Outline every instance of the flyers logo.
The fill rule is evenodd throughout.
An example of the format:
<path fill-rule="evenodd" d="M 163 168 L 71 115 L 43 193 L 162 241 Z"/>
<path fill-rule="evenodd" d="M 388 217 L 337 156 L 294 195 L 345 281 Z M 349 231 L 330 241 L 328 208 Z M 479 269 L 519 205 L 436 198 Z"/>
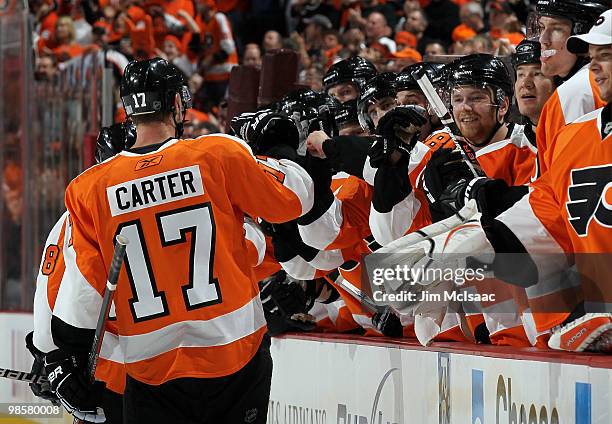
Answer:
<path fill-rule="evenodd" d="M 587 236 L 590 223 L 594 218 L 600 225 L 607 227 L 612 227 L 612 165 L 606 165 L 602 166 L 571 170 L 571 184 L 568 190 L 568 200 L 566 205 L 570 223 L 579 237 Z"/>
<path fill-rule="evenodd" d="M 160 164 L 163 157 L 163 155 L 159 155 L 149 158 L 143 159 L 138 161 L 135 167 L 135 171 L 150 167 L 155 166 Z"/>

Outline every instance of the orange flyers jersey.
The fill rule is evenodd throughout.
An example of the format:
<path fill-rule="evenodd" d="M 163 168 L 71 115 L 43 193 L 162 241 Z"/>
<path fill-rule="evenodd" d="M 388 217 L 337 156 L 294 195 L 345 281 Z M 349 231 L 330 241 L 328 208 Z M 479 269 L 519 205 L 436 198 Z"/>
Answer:
<path fill-rule="evenodd" d="M 328 210 L 315 220 L 307 224 L 299 224 L 299 231 L 304 243 L 321 250 L 331 250 L 348 248 L 355 245 L 370 234 L 368 219 L 372 193 L 371 188 L 364 180 L 344 173 L 338 173 L 333 177 L 331 187 L 334 194 L 334 199 Z"/>
<path fill-rule="evenodd" d="M 607 253 L 611 251 L 610 242 L 612 234 L 612 214 L 610 214 L 612 173 L 612 134 L 602 139 L 602 115 L 609 117 L 612 106 L 608 105 L 582 117 L 560 131 L 555 140 L 555 153 L 548 171 L 532 184 L 532 191 L 511 208 L 498 217 L 517 237 L 534 260 L 538 268 L 538 274 L 544 277 L 554 275 L 570 265 L 564 258 L 566 253 Z M 576 265 L 581 276 L 581 287 L 584 293 L 585 307 L 591 310 L 599 310 L 612 303 L 611 292 L 609 284 L 610 261 L 594 255 L 575 256 Z M 569 281 L 565 285 L 557 286 L 550 294 L 566 292 L 565 301 L 571 305 L 578 296 L 580 289 Z M 540 294 L 538 306 L 543 309 L 552 297 Z M 546 257 L 538 261 L 538 253 L 556 253 L 556 261 Z M 565 310 L 557 303 L 554 310 Z M 559 301 L 558 296 L 551 299 Z"/>
<path fill-rule="evenodd" d="M 229 74 L 232 67 L 238 64 L 238 57 L 230 23 L 226 16 L 222 13 L 215 13 L 212 19 L 208 22 L 203 21 L 200 16 L 196 16 L 196 21 L 200 28 L 200 32 L 199 36 L 202 37 L 202 41 L 204 49 L 204 56 L 211 56 L 222 50 L 227 54 L 227 59 L 222 63 L 214 63 L 206 70 L 205 77 L 206 81 L 225 81 L 229 79 Z M 198 37 L 198 34 L 193 35 Z"/>
<path fill-rule="evenodd" d="M 64 275 L 66 267 L 64 259 L 64 250 L 70 247 L 65 243 L 67 235 L 70 241 L 70 219 L 66 211 L 50 231 L 44 248 L 37 280 L 33 311 L 34 319 L 34 328 L 33 341 L 35 346 L 41 351 L 47 353 L 58 348 L 52 339 L 51 326 L 52 312 L 54 308 L 62 279 Z M 108 321 L 96 369 L 96 379 L 105 382 L 108 389 L 120 394 L 125 390 L 125 370 L 116 335 L 116 329 L 113 321 Z"/>
<path fill-rule="evenodd" d="M 536 140 L 538 151 L 538 168 L 536 177 L 543 174 L 549 167 L 554 153 L 553 142 L 558 131 L 566 125 L 586 114 L 605 105 L 600 96 L 599 90 L 595 83 L 587 65 L 584 65 L 575 75 L 558 87 L 545 104 L 541 112 L 536 130 Z"/>
<path fill-rule="evenodd" d="M 419 178 L 431 156 L 435 151 L 441 148 L 454 148 L 454 144 L 449 135 L 443 131 L 436 131 L 425 140 L 416 144 L 411 153 L 408 168 L 408 180 L 411 186 L 408 195 L 398 201 L 384 199 L 385 195 L 394 190 L 394 186 L 389 190 L 383 188 L 380 184 L 389 184 L 394 185 L 396 181 L 390 181 L 386 178 L 375 180 L 376 186 L 374 200 L 371 207 L 369 224 L 376 241 L 381 244 L 385 245 L 407 234 L 432 223 L 426 196 L 419 182 Z"/>
<path fill-rule="evenodd" d="M 524 133 L 524 126 L 518 125 L 514 125 L 510 137 L 504 140 L 488 144 L 476 152 L 476 158 L 482 169 L 488 178 L 500 179 L 504 180 L 508 186 L 516 186 L 528 184 L 535 169 L 537 150 L 528 140 Z"/>
<path fill-rule="evenodd" d="M 171 379 L 183 377 L 209 378 L 229 375 L 241 369 L 255 354 L 266 329 L 258 288 L 253 275 L 243 224 L 245 214 L 274 223 L 289 221 L 307 213 L 312 206 L 312 180 L 302 168 L 290 161 L 254 157 L 245 142 L 219 133 L 192 140 L 170 140 L 148 153 L 123 152 L 83 173 L 72 181 L 66 191 L 66 204 L 72 219 L 73 246 L 66 258 L 67 267 L 53 315 L 73 327 L 94 329 L 101 304 L 106 275 L 112 256 L 115 236 L 121 234 L 129 240 L 114 300 L 119 341 L 129 375 L 142 382 L 157 385 Z"/>

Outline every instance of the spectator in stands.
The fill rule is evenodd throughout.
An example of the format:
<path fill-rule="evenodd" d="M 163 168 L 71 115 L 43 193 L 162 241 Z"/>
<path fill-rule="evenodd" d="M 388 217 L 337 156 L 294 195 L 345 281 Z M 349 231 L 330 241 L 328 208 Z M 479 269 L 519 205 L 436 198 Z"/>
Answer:
<path fill-rule="evenodd" d="M 82 54 L 84 50 L 84 48 L 75 42 L 75 30 L 73 20 L 68 16 L 62 16 L 56 21 L 55 32 L 51 46 L 51 50 L 59 62 L 63 62 Z"/>
<path fill-rule="evenodd" d="M 325 16 L 318 14 L 303 20 L 306 25 L 304 32 L 304 39 L 307 51 L 320 51 L 323 47 L 323 32 L 332 29 L 332 22 Z"/>
<path fill-rule="evenodd" d="M 432 41 L 425 46 L 424 53 L 426 55 L 443 55 L 447 53 L 445 48 L 443 44 L 439 41 Z"/>
<path fill-rule="evenodd" d="M 476 53 L 492 53 L 493 49 L 493 45 L 491 40 L 488 36 L 484 35 L 478 35 L 466 41 L 462 45 L 462 50 L 454 52 L 457 54 L 462 54 L 466 55 Z"/>
<path fill-rule="evenodd" d="M 395 40 L 398 51 L 402 50 L 408 47 L 415 49 L 417 46 L 417 40 L 416 36 L 411 33 L 407 31 L 398 31 L 395 36 Z"/>
<path fill-rule="evenodd" d="M 350 29 L 343 34 L 342 41 L 344 48 L 344 52 L 341 54 L 343 58 L 345 58 L 357 55 L 365 46 L 365 37 L 362 31 L 356 28 L 352 28 L 354 29 Z"/>
<path fill-rule="evenodd" d="M 260 46 L 254 43 L 250 43 L 245 46 L 245 51 L 244 49 L 242 64 L 246 66 L 251 66 L 260 69 L 262 61 L 261 52 Z"/>
<path fill-rule="evenodd" d="M 460 10 L 460 14 L 461 24 L 459 25 L 453 30 L 452 37 L 453 42 L 462 41 L 467 40 L 484 31 L 485 27 L 484 20 L 484 12 L 481 6 L 478 3 L 470 2 L 463 5 Z"/>
<path fill-rule="evenodd" d="M 199 65 L 204 78 L 205 97 L 209 103 L 209 107 L 218 104 L 223 97 L 227 88 L 231 68 L 238 64 L 238 56 L 230 24 L 226 16 L 222 13 L 217 11 L 214 0 L 205 0 L 198 7 L 198 15 L 195 20 L 199 28 L 199 32 L 194 31 L 189 44 L 189 51 L 201 59 Z"/>
<path fill-rule="evenodd" d="M 373 12 L 368 16 L 365 33 L 368 46 L 372 46 L 376 43 L 381 44 L 387 47 L 392 54 L 396 51 L 396 45 L 394 41 L 388 37 L 391 35 L 391 29 L 387 23 L 385 16 L 381 13 L 377 12 Z"/>
<path fill-rule="evenodd" d="M 322 91 L 322 79 L 325 73 L 323 67 L 319 64 L 314 64 L 300 73 L 299 83 L 307 86 L 311 89 L 318 92 Z"/>
<path fill-rule="evenodd" d="M 326 67 L 331 66 L 337 59 L 339 54 L 343 47 L 340 41 L 339 35 L 337 31 L 333 29 L 329 29 L 323 33 L 323 52 L 326 59 Z"/>
<path fill-rule="evenodd" d="M 520 33 L 520 28 L 516 28 L 512 23 L 517 21 L 513 11 L 509 4 L 510 3 L 494 0 L 489 5 L 489 23 L 490 27 L 489 36 L 492 40 L 496 40 L 504 38 L 508 40 L 513 45 L 517 45 L 524 37 L 522 33 Z"/>
<path fill-rule="evenodd" d="M 168 35 L 164 38 L 163 51 L 160 55 L 180 69 L 188 79 L 193 73 L 193 66 L 191 62 L 184 53 L 182 49 L 182 43 L 175 35 Z"/>
<path fill-rule="evenodd" d="M 274 30 L 270 30 L 265 33 L 262 44 L 262 48 L 264 53 L 269 51 L 278 49 L 282 48 L 282 38 L 279 32 Z"/>
<path fill-rule="evenodd" d="M 57 60 L 55 56 L 51 54 L 48 54 L 39 56 L 36 60 L 35 80 L 53 81 L 57 73 Z"/>

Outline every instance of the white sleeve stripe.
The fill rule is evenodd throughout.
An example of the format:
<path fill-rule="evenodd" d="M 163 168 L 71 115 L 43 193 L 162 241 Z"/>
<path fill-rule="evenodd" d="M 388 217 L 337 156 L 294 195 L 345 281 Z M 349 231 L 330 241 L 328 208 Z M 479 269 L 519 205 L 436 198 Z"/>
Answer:
<path fill-rule="evenodd" d="M 279 161 L 285 168 L 285 177 L 283 185 L 292 191 L 297 196 L 300 201 L 302 208 L 301 217 L 307 213 L 312 209 L 314 203 L 313 186 L 313 181 L 307 172 L 302 167 L 291 161 L 286 159 L 282 159 Z"/>
<path fill-rule="evenodd" d="M 328 251 L 320 250 L 315 257 L 309 262 L 314 268 L 325 271 L 332 270 L 339 267 L 345 262 L 343 258 L 341 250 L 337 249 Z"/>
<path fill-rule="evenodd" d="M 335 197 L 334 200 L 326 212 L 316 220 L 310 224 L 298 226 L 300 235 L 304 243 L 320 250 L 324 250 L 337 238 L 340 233 L 343 221 L 342 208 L 342 202 Z"/>
<path fill-rule="evenodd" d="M 370 211 L 369 223 L 372 234 L 377 242 L 383 246 L 405 235 L 411 226 L 421 206 L 421 204 L 412 191 L 406 198 L 394 206 L 390 212 L 384 213 L 378 212 L 372 205 Z"/>
<path fill-rule="evenodd" d="M 586 65 L 571 78 L 557 88 L 557 92 L 561 108 L 563 113 L 565 124 L 570 123 L 585 114 L 595 109 L 595 101 L 589 79 L 589 67 Z"/>
<path fill-rule="evenodd" d="M 314 279 L 316 271 L 309 263 L 299 256 L 295 256 L 295 257 L 285 262 L 280 262 L 280 264 L 283 269 L 287 274 L 296 279 L 303 280 L 309 280 Z"/>
<path fill-rule="evenodd" d="M 53 313 L 53 315 L 59 318 L 66 323 L 75 327 L 86 329 L 96 329 L 97 320 L 102 303 L 102 297 L 84 277 L 77 265 L 77 259 L 75 250 L 73 246 L 68 247 L 68 243 L 65 243 L 63 252 L 66 268 L 60 286 Z M 66 225 L 65 240 L 70 240 L 71 234 L 71 226 Z"/>
<path fill-rule="evenodd" d="M 37 278 L 33 309 L 34 326 L 33 339 L 33 343 L 36 348 L 45 353 L 57 349 L 53 341 L 51 331 L 51 323 L 52 311 L 49 304 L 47 287 L 48 285 L 48 277 L 39 272 Z M 57 244 L 61 236 L 61 231 L 68 214 L 67 210 L 59 219 L 50 232 L 45 244 L 45 247 L 42 254 L 41 266 L 45 259 L 46 251 L 47 247 L 52 244 Z"/>
<path fill-rule="evenodd" d="M 255 266 L 259 265 L 262 263 L 265 256 L 266 248 L 266 244 L 265 237 L 263 233 L 255 223 L 249 221 L 245 221 L 243 225 L 245 232 L 245 238 L 251 242 L 255 247 L 257 251 L 258 255 L 258 260 Z"/>
<path fill-rule="evenodd" d="M 520 200 L 512 207 L 497 217 L 497 220 L 503 223 L 512 231 L 528 252 L 535 260 L 540 278 L 540 280 L 547 279 L 548 276 L 556 274 L 569 266 L 563 250 L 539 219 L 535 214 L 529 201 L 530 197 L 533 193 L 529 193 Z M 544 258 L 544 253 L 547 260 L 536 260 L 539 258 Z"/>

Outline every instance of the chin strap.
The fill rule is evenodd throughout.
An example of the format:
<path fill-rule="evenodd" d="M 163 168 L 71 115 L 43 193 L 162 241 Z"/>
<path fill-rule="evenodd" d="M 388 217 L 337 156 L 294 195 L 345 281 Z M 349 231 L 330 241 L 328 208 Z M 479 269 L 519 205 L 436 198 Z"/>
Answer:
<path fill-rule="evenodd" d="M 179 122 L 177 122 L 176 118 L 176 114 L 174 111 L 172 115 L 175 128 L 175 138 L 180 139 L 182 136 L 184 132 L 184 125 L 186 113 L 185 114 L 186 110 L 182 109 L 181 111 L 183 115 L 183 119 Z"/>

